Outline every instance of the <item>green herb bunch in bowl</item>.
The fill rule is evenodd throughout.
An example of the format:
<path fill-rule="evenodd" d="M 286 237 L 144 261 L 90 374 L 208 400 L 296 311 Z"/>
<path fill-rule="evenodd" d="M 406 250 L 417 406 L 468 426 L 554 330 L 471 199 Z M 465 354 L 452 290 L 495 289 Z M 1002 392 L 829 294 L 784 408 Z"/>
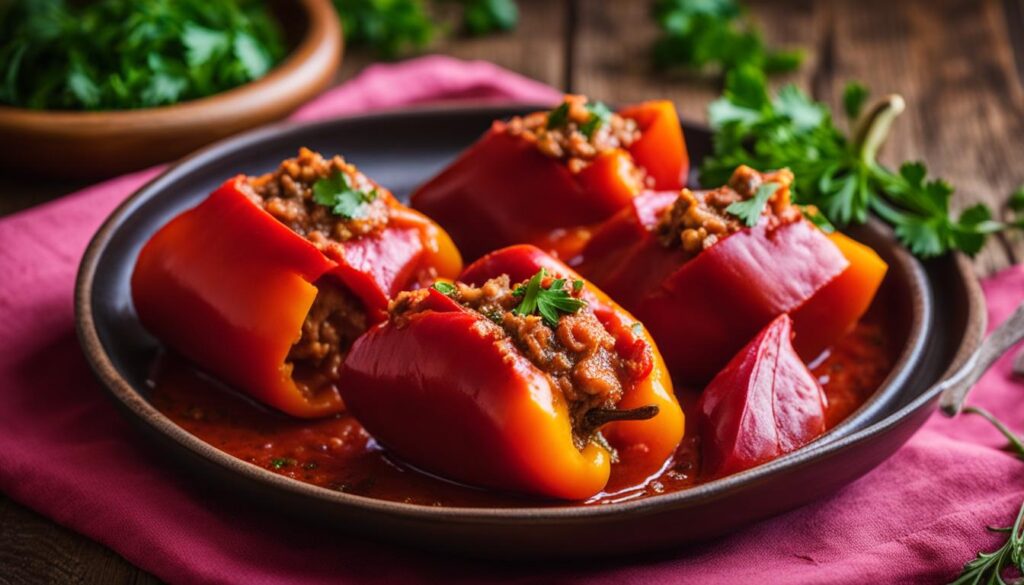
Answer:
<path fill-rule="evenodd" d="M 78 177 L 103 177 L 176 158 L 205 144 L 245 129 L 283 117 L 330 84 L 341 58 L 341 31 L 330 0 L 96 0 L 85 3 L 68 3 L 63 0 L 0 0 L 0 134 L 14 140 L 20 147 L 0 152 L 0 165 L 16 171 L 55 174 Z"/>

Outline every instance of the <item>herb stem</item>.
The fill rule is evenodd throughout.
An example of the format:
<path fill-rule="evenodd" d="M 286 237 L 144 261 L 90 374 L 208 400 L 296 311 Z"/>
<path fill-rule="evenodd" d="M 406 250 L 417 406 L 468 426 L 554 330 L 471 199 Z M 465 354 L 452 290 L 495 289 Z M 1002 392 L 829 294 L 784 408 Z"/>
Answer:
<path fill-rule="evenodd" d="M 1018 458 L 1024 459 L 1024 441 L 1003 423 L 986 410 L 980 407 L 972 406 L 968 406 L 961 412 L 969 414 L 976 414 L 982 417 L 991 423 L 1009 442 L 1009 450 L 1013 452 Z M 1018 519 L 1018 524 L 1020 523 L 1020 519 Z"/>
<path fill-rule="evenodd" d="M 903 97 L 898 94 L 891 94 L 878 102 L 858 121 L 853 139 L 854 148 L 858 159 L 868 166 L 874 166 L 879 151 L 887 139 L 893 123 L 898 116 L 906 110 L 906 103 Z"/>

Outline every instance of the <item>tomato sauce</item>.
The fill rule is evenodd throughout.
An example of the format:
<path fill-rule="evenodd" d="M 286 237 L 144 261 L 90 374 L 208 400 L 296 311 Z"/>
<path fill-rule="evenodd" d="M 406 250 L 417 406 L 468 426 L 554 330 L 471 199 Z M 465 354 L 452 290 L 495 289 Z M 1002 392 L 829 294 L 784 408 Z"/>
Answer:
<path fill-rule="evenodd" d="M 153 405 L 182 428 L 230 455 L 291 478 L 330 489 L 380 499 L 433 506 L 502 507 L 561 505 L 565 502 L 549 502 L 464 486 L 409 468 L 380 447 L 351 416 L 343 415 L 317 420 L 296 419 L 261 406 L 193 369 L 184 359 L 170 353 L 159 358 L 153 369 Z M 857 327 L 810 367 L 828 396 L 827 422 L 830 429 L 851 414 L 877 389 L 894 364 L 894 345 L 881 321 L 870 313 Z M 694 420 L 699 392 L 684 389 L 678 392 L 687 420 L 686 434 L 676 453 L 653 475 L 630 466 L 629 453 L 621 453 L 622 461 L 613 465 L 611 478 L 605 491 L 578 505 L 601 505 L 682 490 L 702 482 L 699 438 Z"/>

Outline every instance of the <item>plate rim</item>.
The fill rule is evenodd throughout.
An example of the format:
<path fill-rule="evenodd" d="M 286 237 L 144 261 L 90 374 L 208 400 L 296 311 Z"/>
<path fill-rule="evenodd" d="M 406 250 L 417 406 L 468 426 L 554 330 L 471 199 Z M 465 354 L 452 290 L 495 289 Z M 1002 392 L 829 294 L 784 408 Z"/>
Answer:
<path fill-rule="evenodd" d="M 250 480 L 297 496 L 319 500 L 327 504 L 408 520 L 457 522 L 461 524 L 493 523 L 496 519 L 507 523 L 526 524 L 602 519 L 659 513 L 671 509 L 691 507 L 726 496 L 734 491 L 768 479 L 791 468 L 802 466 L 887 431 L 938 397 L 937 383 L 921 391 L 911 402 L 887 416 L 860 429 L 821 444 L 814 443 L 750 470 L 675 492 L 623 502 L 594 506 L 436 507 L 390 501 L 327 489 L 274 473 L 222 451 L 180 427 L 153 406 L 118 372 L 100 339 L 95 323 L 92 304 L 96 269 L 118 227 L 165 182 L 172 181 L 220 155 L 320 125 L 409 116 L 477 114 L 539 107 L 530 103 L 459 102 L 461 103 L 407 107 L 312 121 L 274 123 L 215 142 L 174 163 L 131 194 L 112 211 L 88 243 L 76 276 L 74 298 L 76 332 L 89 365 L 108 394 L 154 431 L 207 462 Z M 981 341 L 987 321 L 983 294 L 967 258 L 958 252 L 952 258 L 967 295 L 967 321 L 961 343 L 941 378 L 946 377 L 965 363 Z M 924 350 L 925 336 L 916 336 L 901 352 L 899 361 Z M 891 372 L 883 384 L 904 383 L 914 368 Z M 682 125 L 707 131 L 706 125 L 683 120 Z M 924 272 L 916 259 L 912 264 Z M 910 256 L 903 248 L 897 252 Z"/>

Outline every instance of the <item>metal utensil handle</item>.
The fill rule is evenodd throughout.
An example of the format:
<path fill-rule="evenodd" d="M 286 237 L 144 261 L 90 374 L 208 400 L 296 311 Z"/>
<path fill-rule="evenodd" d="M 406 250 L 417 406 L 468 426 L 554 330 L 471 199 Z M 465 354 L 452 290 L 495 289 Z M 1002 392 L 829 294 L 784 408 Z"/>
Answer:
<path fill-rule="evenodd" d="M 991 365 L 1014 345 L 1024 338 L 1024 303 L 1021 303 L 1009 318 L 984 339 L 978 349 L 959 370 L 938 385 L 943 389 L 940 399 L 940 409 L 948 416 L 954 416 L 960 412 L 970 390 Z"/>

